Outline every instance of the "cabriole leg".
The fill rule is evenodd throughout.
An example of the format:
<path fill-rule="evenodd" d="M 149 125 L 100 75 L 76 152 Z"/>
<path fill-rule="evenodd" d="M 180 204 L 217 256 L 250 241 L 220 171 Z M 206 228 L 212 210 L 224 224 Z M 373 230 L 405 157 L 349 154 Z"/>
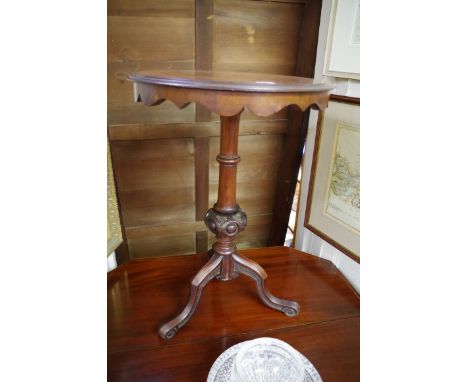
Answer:
<path fill-rule="evenodd" d="M 185 307 L 179 315 L 159 328 L 159 335 L 164 339 L 171 339 L 181 327 L 185 325 L 194 313 L 200 299 L 204 286 L 212 279 L 220 274 L 221 270 L 222 257 L 215 255 L 213 255 L 206 265 L 204 265 L 192 280 L 189 299 Z"/>
<path fill-rule="evenodd" d="M 298 303 L 294 301 L 280 299 L 272 295 L 265 284 L 267 277 L 267 275 L 263 268 L 255 262 L 236 253 L 232 256 L 235 263 L 235 267 L 239 272 L 248 276 L 255 280 L 256 282 L 258 293 L 260 298 L 265 305 L 282 312 L 287 316 L 293 317 L 299 315 L 300 307 Z"/>

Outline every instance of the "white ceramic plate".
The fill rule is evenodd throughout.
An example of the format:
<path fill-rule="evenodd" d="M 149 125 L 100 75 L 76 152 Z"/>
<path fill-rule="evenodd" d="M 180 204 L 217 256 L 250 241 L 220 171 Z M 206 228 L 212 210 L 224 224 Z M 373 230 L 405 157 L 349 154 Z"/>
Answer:
<path fill-rule="evenodd" d="M 235 358 L 240 349 L 246 341 L 237 344 L 224 351 L 216 360 L 212 366 L 208 375 L 207 382 L 231 382 L 231 375 L 233 368 Z M 304 364 L 306 374 L 304 382 L 324 382 L 311 362 L 298 351 L 299 356 Z"/>

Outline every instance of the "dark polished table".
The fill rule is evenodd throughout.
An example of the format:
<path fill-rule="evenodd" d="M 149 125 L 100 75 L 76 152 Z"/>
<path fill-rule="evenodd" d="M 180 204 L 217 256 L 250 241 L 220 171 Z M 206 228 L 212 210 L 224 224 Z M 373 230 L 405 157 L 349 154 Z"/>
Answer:
<path fill-rule="evenodd" d="M 108 274 L 108 381 L 205 381 L 212 364 L 225 349 L 239 342 L 260 337 L 272 337 L 284 340 L 301 352 L 314 364 L 325 382 L 344 381 L 348 382 L 359 381 L 359 297 L 332 263 L 308 254 L 286 247 L 272 247 L 238 251 L 243 255 L 255 261 L 263 267 L 268 274 L 269 289 L 279 297 L 288 297 L 301 304 L 301 313 L 295 317 L 286 317 L 260 303 L 254 280 L 242 275 L 228 283 L 222 282 L 211 282 L 206 285 L 197 309 L 182 331 L 170 341 L 162 340 L 157 333 L 158 324 L 174 316 L 186 303 L 189 293 L 187 282 L 206 261 L 206 254 L 165 257 L 132 261 L 119 267 Z"/>

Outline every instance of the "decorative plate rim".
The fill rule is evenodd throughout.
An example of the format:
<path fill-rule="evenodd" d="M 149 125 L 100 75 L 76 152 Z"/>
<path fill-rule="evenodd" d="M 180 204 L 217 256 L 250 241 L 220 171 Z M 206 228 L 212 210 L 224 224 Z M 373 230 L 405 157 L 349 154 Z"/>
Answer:
<path fill-rule="evenodd" d="M 207 378 L 207 382 L 216 382 L 216 377 L 224 363 L 234 355 L 239 352 L 240 347 L 250 340 L 247 340 L 234 345 L 230 347 L 218 356 L 216 360 L 213 364 L 210 370 Z M 322 378 L 312 363 L 301 353 L 295 349 L 302 361 L 304 365 L 306 373 L 311 377 L 313 382 L 323 382 Z"/>

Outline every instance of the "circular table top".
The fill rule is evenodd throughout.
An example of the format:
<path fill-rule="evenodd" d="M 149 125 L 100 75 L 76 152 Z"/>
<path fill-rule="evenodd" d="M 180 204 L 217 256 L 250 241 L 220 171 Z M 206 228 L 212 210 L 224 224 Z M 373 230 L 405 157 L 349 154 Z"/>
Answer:
<path fill-rule="evenodd" d="M 135 82 L 140 83 L 209 90 L 273 93 L 288 93 L 292 92 L 307 93 L 323 92 L 332 90 L 334 86 L 314 83 L 313 79 L 300 77 L 262 73 L 222 72 L 194 70 L 184 71 L 161 71 L 154 70 L 150 71 L 143 71 L 129 75 L 129 79 Z"/>

